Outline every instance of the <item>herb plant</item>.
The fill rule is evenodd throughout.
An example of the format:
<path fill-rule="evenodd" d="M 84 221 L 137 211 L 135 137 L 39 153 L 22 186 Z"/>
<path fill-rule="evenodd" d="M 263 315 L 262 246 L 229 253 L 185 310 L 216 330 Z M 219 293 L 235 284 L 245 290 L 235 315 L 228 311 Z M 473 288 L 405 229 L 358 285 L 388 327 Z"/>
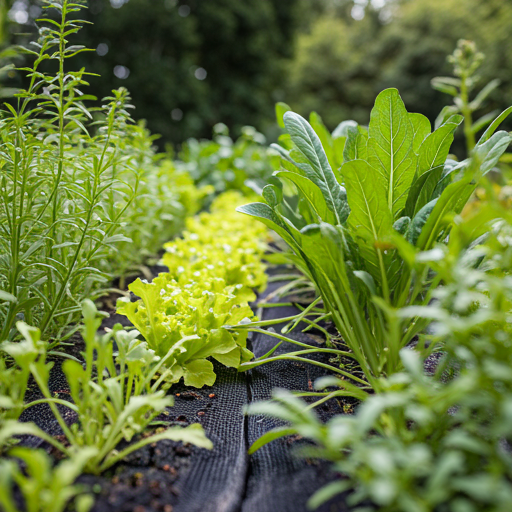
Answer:
<path fill-rule="evenodd" d="M 422 115 L 408 113 L 396 89 L 387 89 L 377 97 L 368 129 L 358 126 L 342 126 L 339 131 L 346 131 L 347 135 L 343 151 L 343 163 L 340 168 L 332 168 L 322 138 L 330 141 L 324 129 L 319 135 L 305 119 L 290 111 L 284 113 L 283 121 L 289 136 L 286 140 L 291 149 L 278 148 L 282 155 L 281 168 L 274 174 L 280 181 L 293 184 L 297 196 L 291 202 L 284 196 L 282 187 L 275 184 L 267 185 L 262 193 L 266 203 L 252 203 L 237 210 L 259 219 L 283 238 L 293 252 L 293 262 L 314 283 L 320 297 L 313 306 L 321 300 L 327 315 L 334 323 L 348 350 L 339 350 L 337 354 L 354 359 L 364 373 L 364 379 L 338 369 L 334 370 L 367 387 L 380 390 L 380 376 L 393 374 L 401 369 L 400 350 L 425 328 L 429 321 L 421 317 L 401 319 L 396 312 L 406 306 L 428 304 L 440 279 L 431 269 L 429 260 L 421 261 L 422 254 L 431 250 L 449 235 L 455 215 L 459 214 L 475 189 L 477 181 L 493 167 L 512 140 L 511 135 L 503 131 L 494 133 L 510 109 L 501 114 L 489 127 L 475 147 L 472 158 L 460 163 L 447 159 L 455 130 L 463 118 L 455 114 L 431 133 L 430 123 Z M 258 329 L 270 322 L 242 324 L 235 329 Z M 241 366 L 247 369 L 273 359 L 265 357 Z M 306 351 L 288 354 L 289 359 L 315 350 L 305 346 Z"/>
<path fill-rule="evenodd" d="M 99 474 L 141 447 L 165 439 L 187 442 L 206 448 L 213 447 L 198 423 L 185 428 L 172 427 L 161 432 L 141 439 L 121 449 L 117 446 L 123 441 L 130 442 L 135 435 L 143 433 L 155 418 L 173 404 L 173 398 L 164 395 L 165 374 L 158 373 L 169 356 L 161 358 L 147 348 L 147 344 L 136 339 L 137 331 L 130 333 L 117 329 L 100 336 L 96 332 L 102 322 L 92 301 L 84 301 L 83 307 L 84 321 L 83 337 L 85 342 L 84 365 L 70 358 L 64 362 L 62 367 L 68 383 L 72 401 L 52 397 L 48 386 L 51 364 L 46 363 L 43 357 L 30 361 L 18 359 L 20 363 L 28 363 L 28 367 L 44 398 L 25 404 L 25 409 L 40 403 L 48 403 L 66 439 L 66 444 L 47 434 L 33 424 L 6 420 L 2 433 L 4 438 L 17 434 L 31 434 L 42 438 L 67 456 L 71 456 L 80 448 L 95 448 L 95 452 L 84 465 L 84 471 Z M 25 350 L 29 355 L 46 346 L 40 340 L 40 330 L 19 323 L 19 327 L 25 338 Z M 67 424 L 56 404 L 65 406 L 77 415 L 77 421 L 71 425 Z M 114 339 L 119 350 L 114 354 L 113 343 Z"/>
<path fill-rule="evenodd" d="M 69 334 L 67 326 L 79 318 L 81 299 L 90 295 L 107 276 L 99 264 L 111 247 L 125 238 L 119 230 L 122 215 L 136 193 L 138 177 L 130 183 L 118 181 L 116 171 L 124 166 L 124 158 L 116 145 L 128 120 L 128 96 L 126 90 L 115 91 L 98 113 L 103 118 L 95 123 L 96 135 L 91 135 L 88 128 L 94 115 L 84 104 L 92 98 L 82 93 L 81 88 L 87 84 L 85 71 L 67 72 L 66 66 L 69 59 L 87 49 L 81 46 L 68 46 L 68 38 L 80 30 L 82 22 L 74 18 L 83 5 L 79 2 L 45 0 L 44 8 L 58 15 L 41 20 L 40 37 L 35 46 L 37 51 L 29 51 L 35 60 L 32 68 L 23 68 L 30 79 L 28 88 L 19 92 L 17 109 L 6 103 L 0 126 L 0 153 L 2 161 L 2 178 L 0 184 L 0 316 L 2 327 L 0 339 L 8 339 L 14 335 L 14 324 L 21 317 L 30 324 L 36 324 L 45 338 L 62 338 Z M 57 63 L 58 70 L 55 75 L 43 71 L 43 65 L 47 60 Z M 110 209 L 106 206 L 107 197 L 122 193 L 123 199 Z"/>
<path fill-rule="evenodd" d="M 473 120 L 475 112 L 482 108 L 489 97 L 500 84 L 500 80 L 495 79 L 486 84 L 472 100 L 471 95 L 480 80 L 477 72 L 485 57 L 482 53 L 477 51 L 474 41 L 460 40 L 455 51 L 448 59 L 454 68 L 454 77 L 437 77 L 432 80 L 432 85 L 435 89 L 450 95 L 454 97 L 454 104 L 446 107 L 442 110 L 436 121 L 436 127 L 455 114 L 462 114 L 464 118 L 464 133 L 468 155 L 476 145 L 476 134 L 489 125 L 499 112 L 491 112 L 481 117 L 477 120 Z"/>

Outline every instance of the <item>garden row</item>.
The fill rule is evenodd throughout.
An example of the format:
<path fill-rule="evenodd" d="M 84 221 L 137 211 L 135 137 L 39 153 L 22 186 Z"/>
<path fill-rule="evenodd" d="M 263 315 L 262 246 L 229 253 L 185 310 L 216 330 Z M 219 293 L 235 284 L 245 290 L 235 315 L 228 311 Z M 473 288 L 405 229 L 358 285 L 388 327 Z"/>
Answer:
<path fill-rule="evenodd" d="M 287 423 L 267 432 L 251 446 L 250 452 L 291 433 L 313 441 L 301 455 L 331 461 L 342 477 L 317 492 L 309 501 L 312 508 L 340 494 L 356 510 L 406 511 L 506 511 L 512 498 L 511 471 L 512 337 L 511 319 L 512 217 L 487 176 L 498 168 L 512 136 L 499 128 L 512 110 L 474 123 L 473 114 L 493 88 L 488 86 L 470 102 L 480 57 L 470 43 L 462 42 L 453 57 L 456 78 L 436 79 L 435 86 L 455 96 L 455 103 L 441 112 L 434 131 L 426 117 L 408 112 L 397 90 L 389 88 L 378 95 L 367 127 L 345 120 L 331 135 L 315 113 L 308 121 L 278 103 L 277 118 L 284 132 L 271 152 L 259 145 L 260 136 L 248 128 L 235 144 L 219 124 L 214 142 L 189 141 L 176 161 L 155 154 L 145 126 L 130 123 L 127 91 L 116 91 L 100 110 L 84 107 L 85 71 L 65 73 L 66 60 L 86 49 L 68 45 L 67 38 L 79 30 L 79 3 L 46 1 L 50 13 L 35 51 L 29 89 L 19 93 L 17 108 L 7 104 L 1 123 L 2 144 L 0 313 L 2 321 L 0 372 L 0 449 L 7 453 L 0 472 L 0 503 L 7 512 L 16 511 L 22 502 L 28 511 L 64 510 L 72 498 L 77 512 L 91 510 L 94 500 L 85 488 L 73 484 L 79 473 L 104 473 L 137 450 L 165 439 L 213 448 L 200 425 L 170 426 L 165 419 L 173 402 L 168 390 L 179 381 L 195 389 L 215 384 L 215 364 L 246 371 L 279 361 L 316 365 L 328 374 L 304 392 L 275 391 L 274 401 L 249 405 L 247 412 L 275 417 Z M 115 276 L 123 280 L 157 254 L 166 241 L 162 262 L 168 269 L 150 281 L 135 279 L 117 302 L 117 313 L 126 316 L 133 328 L 100 329 L 102 315 L 93 302 Z M 273 294 L 300 311 L 286 318 L 259 320 L 249 305 L 268 283 L 262 258 L 285 266 L 284 285 Z M 362 403 L 354 414 L 337 415 L 324 424 L 313 412 L 315 406 L 349 396 Z M 24 411 L 43 403 L 49 408 L 62 433 L 54 436 L 29 422 L 16 421 Z M 66 459 L 54 466 L 45 451 L 15 446 L 19 435 L 39 437 Z M 49 383 L 55 356 L 61 357 L 68 398 L 53 395 Z M 276 345 L 258 358 L 246 347 L 249 332 L 276 338 Z M 456 129 L 463 125 L 470 157 L 459 162 L 450 152 Z M 292 335 L 298 329 L 310 331 L 323 343 L 315 345 Z M 60 65 L 56 76 L 41 71 L 49 58 Z M 41 397 L 26 404 L 25 396 L 31 381 Z M 485 190 L 483 203 L 473 199 L 478 186 Z M 279 236 L 266 248 L 269 227 Z M 70 343 L 84 343 L 81 353 L 70 351 Z M 278 350 L 282 343 L 298 347 L 284 353 Z"/>

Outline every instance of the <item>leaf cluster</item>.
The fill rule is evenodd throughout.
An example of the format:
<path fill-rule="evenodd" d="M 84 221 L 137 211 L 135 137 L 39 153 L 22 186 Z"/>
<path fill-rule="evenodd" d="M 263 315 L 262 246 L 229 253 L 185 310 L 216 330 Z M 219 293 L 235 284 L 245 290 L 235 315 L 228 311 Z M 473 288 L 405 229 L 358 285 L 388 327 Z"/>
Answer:
<path fill-rule="evenodd" d="M 417 351 L 406 348 L 400 352 L 404 370 L 382 380 L 381 392 L 365 399 L 354 416 L 338 415 L 324 425 L 306 405 L 287 391 L 275 391 L 274 402 L 255 404 L 248 410 L 253 414 L 266 414 L 282 419 L 287 425 L 269 432 L 254 444 L 253 451 L 268 442 L 288 434 L 300 434 L 316 443 L 302 450 L 302 455 L 333 460 L 333 469 L 345 476 L 317 492 L 308 503 L 313 509 L 337 494 L 350 491 L 347 502 L 359 511 L 404 512 L 468 511 L 503 512 L 509 509 L 512 496 L 512 474 L 510 406 L 512 402 L 512 332 L 511 327 L 512 292 L 510 274 L 512 251 L 511 241 L 512 227 L 510 214 L 496 203 L 484 212 L 485 221 L 475 217 L 458 226 L 453 233 L 448 247 L 440 250 L 442 255 L 434 265 L 446 283 L 434 293 L 435 301 L 428 305 L 402 308 L 398 313 L 404 317 L 420 316 L 433 322 L 427 342 L 443 350 L 433 373 L 425 374 L 424 360 Z M 317 388 L 336 385 L 342 389 L 346 384 L 330 377 L 316 383 Z M 478 238 L 485 230 L 490 218 L 493 225 L 491 234 Z"/>
<path fill-rule="evenodd" d="M 40 340 L 41 332 L 19 321 L 18 328 L 24 337 L 24 343 L 9 342 L 2 345 L 2 349 L 13 357 L 18 367 L 29 370 L 44 398 L 27 403 L 23 409 L 42 403 L 47 403 L 64 434 L 65 443 L 47 434 L 34 424 L 6 420 L 0 432 L 0 445 L 5 444 L 13 435 L 28 434 L 40 437 L 69 458 L 80 449 L 88 449 L 89 456 L 83 466 L 84 471 L 99 474 L 139 448 L 162 439 L 170 439 L 193 443 L 206 448 L 211 448 L 211 444 L 205 437 L 201 426 L 195 424 L 183 429 L 174 426 L 161 432 L 135 441 L 122 449 L 117 448 L 121 442 L 129 443 L 137 435 L 143 433 L 155 418 L 173 404 L 173 397 L 165 397 L 165 375 L 159 375 L 160 370 L 170 356 L 159 357 L 142 341 L 137 339 L 138 331 L 126 332 L 118 327 L 102 335 L 96 333 L 102 321 L 93 303 L 86 300 L 83 304 L 85 350 L 82 354 L 84 363 L 69 358 L 61 365 L 69 387 L 70 401 L 52 396 L 48 385 L 52 363 L 45 363 L 45 357 L 37 357 L 47 346 Z M 56 404 L 64 406 L 76 416 L 76 422 L 69 425 Z"/>
<path fill-rule="evenodd" d="M 449 235 L 455 216 L 459 214 L 475 189 L 478 180 L 494 167 L 512 139 L 506 131 L 494 132 L 511 110 L 507 110 L 492 123 L 475 148 L 471 159 L 458 163 L 448 158 L 454 131 L 463 119 L 454 115 L 433 132 L 427 119 L 419 114 L 408 113 L 396 89 L 388 89 L 379 94 L 372 111 L 368 129 L 345 121 L 330 135 L 318 117 L 313 115 L 310 123 L 284 106 L 277 107 L 287 133 L 281 139 L 282 146 L 274 146 L 282 155 L 280 168 L 262 194 L 266 202 L 246 205 L 237 210 L 259 219 L 281 236 L 293 252 L 292 261 L 313 282 L 325 308 L 349 350 L 345 355 L 354 359 L 362 370 L 369 386 L 378 390 L 380 375 L 390 375 L 402 368 L 398 352 L 427 326 L 423 318 L 400 319 L 395 312 L 408 305 L 427 305 L 440 279 L 431 271 L 430 252 Z M 289 198 L 283 182 L 293 187 L 295 193 Z"/>
<path fill-rule="evenodd" d="M 276 156 L 266 145 L 266 138 L 250 126 L 243 127 L 241 135 L 235 140 L 230 136 L 227 126 L 222 123 L 218 123 L 213 127 L 214 140 L 206 140 L 188 139 L 183 145 L 178 155 L 179 159 L 177 163 L 179 167 L 186 170 L 192 177 L 197 186 L 201 187 L 207 185 L 212 186 L 217 194 L 230 190 L 237 190 L 246 193 L 262 188 L 272 173 Z"/>
<path fill-rule="evenodd" d="M 237 368 L 241 362 L 250 360 L 252 353 L 246 348 L 247 332 L 230 332 L 224 325 L 235 325 L 247 318 L 253 318 L 253 313 L 247 302 L 255 298 L 252 288 L 261 288 L 267 282 L 262 261 L 265 231 L 258 223 L 233 213 L 235 206 L 243 202 L 243 196 L 234 192 L 225 192 L 214 201 L 210 212 L 188 220 L 184 237 L 167 244 L 163 260 L 170 272 L 162 273 L 150 283 L 138 279 L 128 288 L 141 299 L 133 303 L 124 298 L 118 301 L 117 312 L 127 316 L 146 340 L 149 347 L 159 355 L 172 354 L 165 364 L 168 372 L 166 378 L 169 382 L 176 382 L 183 377 L 186 385 L 197 387 L 214 384 L 216 378 L 210 357 L 227 366 Z"/>

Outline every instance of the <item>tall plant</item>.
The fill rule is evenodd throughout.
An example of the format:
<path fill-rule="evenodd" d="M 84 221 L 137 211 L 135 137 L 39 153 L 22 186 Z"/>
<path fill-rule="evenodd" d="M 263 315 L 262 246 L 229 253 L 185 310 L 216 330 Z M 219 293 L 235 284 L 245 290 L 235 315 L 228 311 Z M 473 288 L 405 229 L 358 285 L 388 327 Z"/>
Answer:
<path fill-rule="evenodd" d="M 127 91 L 123 89 L 114 92 L 100 109 L 88 109 L 84 102 L 95 98 L 83 94 L 81 90 L 87 83 L 85 70 L 67 71 L 67 61 L 88 48 L 69 44 L 68 39 L 79 31 L 83 24 L 75 15 L 83 8 L 83 1 L 57 0 L 43 0 L 49 16 L 40 21 L 39 40 L 34 43 L 36 50 L 28 52 L 35 58 L 33 67 L 23 68 L 30 80 L 28 88 L 19 93 L 17 107 L 6 104 L 0 121 L 0 153 L 2 177 L 0 183 L 0 322 L 2 326 L 0 339 L 7 339 L 15 335 L 14 323 L 21 318 L 39 328 L 45 338 L 61 339 L 69 335 L 68 325 L 80 317 L 80 302 L 85 297 L 89 297 L 100 282 L 108 278 L 100 263 L 113 245 L 126 239 L 119 230 L 122 216 L 137 191 L 139 169 L 118 150 L 126 124 L 129 120 Z M 44 71 L 47 60 L 57 66 L 54 74 Z M 121 171 L 132 170 L 132 179 L 120 181 Z M 99 118 L 94 124 L 93 113 Z"/>
<path fill-rule="evenodd" d="M 504 131 L 494 133 L 508 112 L 506 111 L 493 122 L 477 144 L 470 159 L 460 163 L 447 159 L 455 130 L 463 118 L 455 114 L 432 133 L 429 121 L 422 115 L 408 113 L 396 89 L 387 89 L 377 97 L 368 128 L 346 124 L 336 131 L 340 138 L 345 137 L 342 166 L 338 168 L 330 166 L 332 139 L 317 119 L 316 130 L 300 115 L 287 111 L 283 117 L 289 150 L 279 147 L 282 157 L 282 167 L 275 174 L 280 181 L 293 184 L 296 190 L 296 209 L 291 208 L 295 201 L 283 200 L 282 187 L 272 184 L 264 188 L 265 202 L 246 205 L 237 210 L 258 218 L 282 237 L 294 252 L 293 261 L 314 283 L 327 314 L 332 319 L 348 350 L 338 350 L 338 354 L 355 360 L 364 374 L 364 379 L 334 368 L 352 380 L 378 390 L 381 376 L 393 374 L 401 368 L 399 353 L 429 323 L 424 317 L 400 318 L 396 312 L 405 305 L 427 305 L 440 278 L 430 271 L 434 246 L 449 236 L 454 219 L 470 197 L 479 178 L 491 169 L 512 140 L 512 136 Z M 273 359 L 268 355 L 258 360 L 243 364 L 241 368 L 249 368 Z M 269 322 L 240 325 L 236 329 L 257 329 Z M 283 357 L 295 358 L 313 350 L 306 346 L 304 350 Z"/>

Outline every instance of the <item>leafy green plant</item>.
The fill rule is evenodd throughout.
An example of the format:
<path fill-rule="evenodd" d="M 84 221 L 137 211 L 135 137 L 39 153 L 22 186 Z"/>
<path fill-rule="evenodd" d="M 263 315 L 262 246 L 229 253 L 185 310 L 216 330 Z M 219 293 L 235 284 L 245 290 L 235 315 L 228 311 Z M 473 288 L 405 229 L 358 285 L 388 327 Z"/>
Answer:
<path fill-rule="evenodd" d="M 219 123 L 214 127 L 214 140 L 203 140 L 189 139 L 183 146 L 179 154 L 177 164 L 191 175 L 197 186 L 201 187 L 207 185 L 213 186 L 216 194 L 231 190 L 237 190 L 247 193 L 256 187 L 263 187 L 266 181 L 272 174 L 275 156 L 274 152 L 269 150 L 265 145 L 265 137 L 256 131 L 253 127 L 247 126 L 242 129 L 242 134 L 235 142 L 229 135 L 229 131 L 226 125 Z"/>
<path fill-rule="evenodd" d="M 173 404 L 173 397 L 165 397 L 165 389 L 166 374 L 159 372 L 172 353 L 160 358 L 141 341 L 136 339 L 137 333 L 116 329 L 100 336 L 96 332 L 102 322 L 92 301 L 83 301 L 84 324 L 83 335 L 85 342 L 84 365 L 74 360 L 66 360 L 62 367 L 68 383 L 72 401 L 52 397 L 48 386 L 51 364 L 45 363 L 44 357 L 31 361 L 17 359 L 20 363 L 28 362 L 28 367 L 44 398 L 25 404 L 25 409 L 40 403 L 48 403 L 66 439 L 65 444 L 30 423 L 18 423 L 12 420 L 6 421 L 1 435 L 5 438 L 17 434 L 31 434 L 42 438 L 67 456 L 71 456 L 79 448 L 93 447 L 97 449 L 84 465 L 84 471 L 98 474 L 120 461 L 129 454 L 150 443 L 165 439 L 187 442 L 206 448 L 211 448 L 212 444 L 204 435 L 202 427 L 197 423 L 186 428 L 174 427 L 141 439 L 121 449 L 117 448 L 121 441 L 130 442 L 135 435 L 143 433 L 155 417 L 162 413 Z M 46 346 L 40 340 L 40 331 L 20 322 L 18 326 L 25 338 L 27 354 L 33 354 Z M 77 415 L 77 422 L 69 426 L 56 405 L 64 405 Z M 119 350 L 114 354 L 113 343 L 114 339 Z M 11 348 L 17 343 L 11 342 L 4 350 Z"/>
<path fill-rule="evenodd" d="M 322 349 L 355 360 L 364 375 L 363 379 L 333 366 L 335 371 L 366 387 L 379 391 L 381 375 L 392 375 L 401 369 L 400 350 L 425 328 L 428 321 L 422 317 L 400 318 L 396 312 L 406 306 L 429 304 L 440 277 L 430 271 L 432 265 L 422 256 L 448 237 L 455 216 L 459 214 L 475 189 L 477 181 L 493 167 L 512 139 L 506 131 L 494 132 L 512 109 L 507 110 L 492 123 L 476 145 L 471 159 L 458 163 L 447 159 L 455 130 L 463 118 L 455 114 L 432 133 L 428 120 L 422 115 L 408 113 L 396 89 L 388 89 L 379 94 L 372 112 L 368 130 L 359 126 L 347 126 L 342 167 L 332 168 L 322 139 L 330 140 L 325 129 L 315 129 L 301 116 L 289 111 L 282 115 L 292 149 L 277 148 L 282 154 L 281 169 L 274 174 L 279 180 L 292 183 L 297 192 L 293 202 L 283 195 L 282 187 L 274 184 L 265 187 L 263 194 L 266 203 L 252 203 L 237 210 L 257 218 L 281 236 L 293 252 L 292 261 L 314 283 L 319 295 L 313 306 L 322 301 L 326 316 L 332 320 L 348 350 Z M 233 329 L 258 329 L 273 322 L 256 322 L 238 326 Z M 274 359 L 267 356 L 240 366 L 247 369 Z M 305 350 L 279 357 L 295 358 L 316 350 L 305 345 Z M 294 341 L 269 332 L 283 341 Z"/>
<path fill-rule="evenodd" d="M 193 215 L 202 208 L 203 200 L 211 191 L 211 187 L 196 187 L 192 178 L 186 171 L 178 169 L 179 163 L 175 163 L 169 158 L 155 152 L 154 142 L 157 137 L 151 135 L 142 121 L 137 124 L 128 124 L 124 127 L 122 135 L 116 143 L 125 158 L 124 165 L 117 168 L 117 179 L 137 189 L 137 195 L 132 200 L 123 215 L 122 228 L 124 240 L 116 244 L 105 263 L 105 271 L 112 275 L 121 277 L 120 289 L 124 287 L 124 278 L 131 273 L 140 273 L 141 267 L 151 257 L 155 258 L 162 245 L 180 233 L 185 228 L 185 219 Z M 114 192 L 108 201 L 111 217 L 124 201 L 123 191 Z"/>
<path fill-rule="evenodd" d="M 315 440 L 320 448 L 312 450 L 318 456 L 336 461 L 336 469 L 349 477 L 344 481 L 338 481 L 312 499 L 312 506 L 341 491 L 353 488 L 352 504 L 371 498 L 379 510 L 506 510 L 510 499 L 510 455 L 502 446 L 511 438 L 507 405 L 510 400 L 510 315 L 512 294 L 510 289 L 511 233 L 510 215 L 496 201 L 494 205 L 457 227 L 451 235 L 448 247 L 438 247 L 436 256 L 430 251 L 424 257 L 433 259 L 436 272 L 443 276 L 444 285 L 434 295 L 437 301 L 428 306 L 403 308 L 398 314 L 404 318 L 419 315 L 434 321 L 433 333 L 427 341 L 441 348 L 445 354 L 433 376 L 426 376 L 419 355 L 408 348 L 401 351 L 405 372 L 383 380 L 383 392 L 367 399 L 355 417 L 336 417 L 325 427 L 295 397 L 277 393 L 278 404 L 272 404 L 266 412 L 291 422 L 293 426 L 270 432 L 256 443 L 253 449 L 287 433 L 300 433 Z M 481 234 L 487 232 L 489 220 L 493 225 L 492 237 L 482 246 Z M 331 377 L 317 383 L 318 387 L 336 385 Z M 260 403 L 251 412 L 264 412 L 267 406 Z"/>
<path fill-rule="evenodd" d="M 321 490 L 310 499 L 310 507 L 314 508 L 336 494 L 350 490 L 348 503 L 359 511 L 376 510 L 383 512 L 485 511 L 506 512 L 512 498 L 512 458 L 509 448 L 512 437 L 510 406 L 512 402 L 512 332 L 511 328 L 512 292 L 510 273 L 512 257 L 512 219 L 509 211 L 503 209 L 496 200 L 485 211 L 457 226 L 452 233 L 448 246 L 436 246 L 436 256 L 430 251 L 423 256 L 433 259 L 434 270 L 442 275 L 444 284 L 434 292 L 435 301 L 428 305 L 405 307 L 397 313 L 404 318 L 420 316 L 433 322 L 427 341 L 444 352 L 434 373 L 425 375 L 423 358 L 414 350 L 402 349 L 403 371 L 381 381 L 381 392 L 366 399 L 354 415 L 338 415 L 324 425 L 303 402 L 288 392 L 276 390 L 273 402 L 250 405 L 249 413 L 266 414 L 282 419 L 289 424 L 269 432 L 253 445 L 251 452 L 284 435 L 299 434 L 316 443 L 303 449 L 301 454 L 334 461 L 333 469 L 344 476 Z M 343 388 L 344 384 L 329 376 L 318 381 L 315 387 L 336 386 Z M 491 235 L 487 234 L 489 221 L 492 226 Z"/>
<path fill-rule="evenodd" d="M 26 465 L 26 475 L 21 471 L 17 463 L 12 460 L 0 460 L 0 504 L 5 512 L 19 512 L 11 490 L 14 482 L 22 494 L 26 512 L 63 512 L 72 500 L 75 512 L 88 512 L 93 504 L 93 497 L 89 494 L 85 494 L 86 488 L 80 485 L 73 485 L 75 480 L 82 472 L 87 462 L 95 452 L 95 448 L 85 448 L 78 451 L 69 459 L 62 461 L 53 469 L 50 457 L 42 450 L 35 450 L 19 447 L 10 451 L 11 456 L 21 460 Z"/>
<path fill-rule="evenodd" d="M 168 382 L 176 382 L 183 377 L 185 384 L 197 387 L 214 384 L 216 377 L 210 357 L 229 367 L 238 368 L 241 362 L 248 361 L 253 355 L 246 347 L 247 332 L 233 333 L 222 326 L 236 323 L 254 316 L 247 302 L 256 299 L 253 289 L 263 287 L 266 282 L 265 268 L 261 260 L 263 256 L 265 229 L 251 219 L 236 215 L 235 207 L 243 202 L 243 196 L 232 191 L 220 195 L 213 203 L 210 213 L 204 213 L 187 221 L 187 229 L 183 237 L 167 244 L 163 262 L 169 267 L 169 272 L 161 274 L 150 283 L 138 279 L 128 288 L 141 299 L 133 303 L 126 298 L 119 299 L 116 312 L 126 315 L 157 355 L 173 354 L 166 362 Z"/>
<path fill-rule="evenodd" d="M 68 38 L 80 30 L 82 22 L 74 18 L 83 5 L 79 2 L 46 0 L 43 6 L 58 17 L 41 20 L 40 37 L 36 45 L 37 51 L 27 50 L 35 59 L 33 67 L 22 69 L 30 79 L 29 87 L 17 95 L 19 99 L 17 109 L 6 103 L 0 126 L 0 154 L 2 158 L 2 178 L 0 184 L 0 296 L 1 340 L 15 336 L 14 324 L 21 317 L 30 324 L 37 324 L 45 338 L 59 339 L 69 335 L 68 325 L 79 318 L 81 298 L 92 296 L 99 283 L 109 278 L 100 264 L 115 244 L 125 239 L 119 229 L 124 212 L 137 192 L 138 177 L 123 183 L 115 176 L 125 164 L 130 170 L 130 164 L 118 149 L 117 141 L 123 136 L 124 128 L 129 121 L 127 92 L 122 88 L 105 100 L 106 104 L 97 113 L 103 117 L 91 126 L 94 110 L 86 108 L 84 102 L 94 98 L 81 93 L 87 74 L 84 70 L 67 72 L 65 68 L 69 59 L 87 49 L 81 46 L 68 46 Z M 55 75 L 44 72 L 42 66 L 47 61 L 56 62 L 58 69 Z M 108 207 L 108 197 L 117 197 L 113 208 Z M 89 134 L 88 125 L 95 128 L 95 135 Z"/>
<path fill-rule="evenodd" d="M 4 420 L 12 419 L 16 420 L 24 410 L 24 401 L 30 375 L 30 365 L 36 362 L 40 359 L 44 362 L 46 355 L 46 349 L 40 345 L 32 343 L 29 338 L 29 332 L 28 327 L 24 324 L 20 324 L 19 328 L 26 338 L 16 343 L 11 342 L 7 342 L 0 344 L 0 426 Z"/>

